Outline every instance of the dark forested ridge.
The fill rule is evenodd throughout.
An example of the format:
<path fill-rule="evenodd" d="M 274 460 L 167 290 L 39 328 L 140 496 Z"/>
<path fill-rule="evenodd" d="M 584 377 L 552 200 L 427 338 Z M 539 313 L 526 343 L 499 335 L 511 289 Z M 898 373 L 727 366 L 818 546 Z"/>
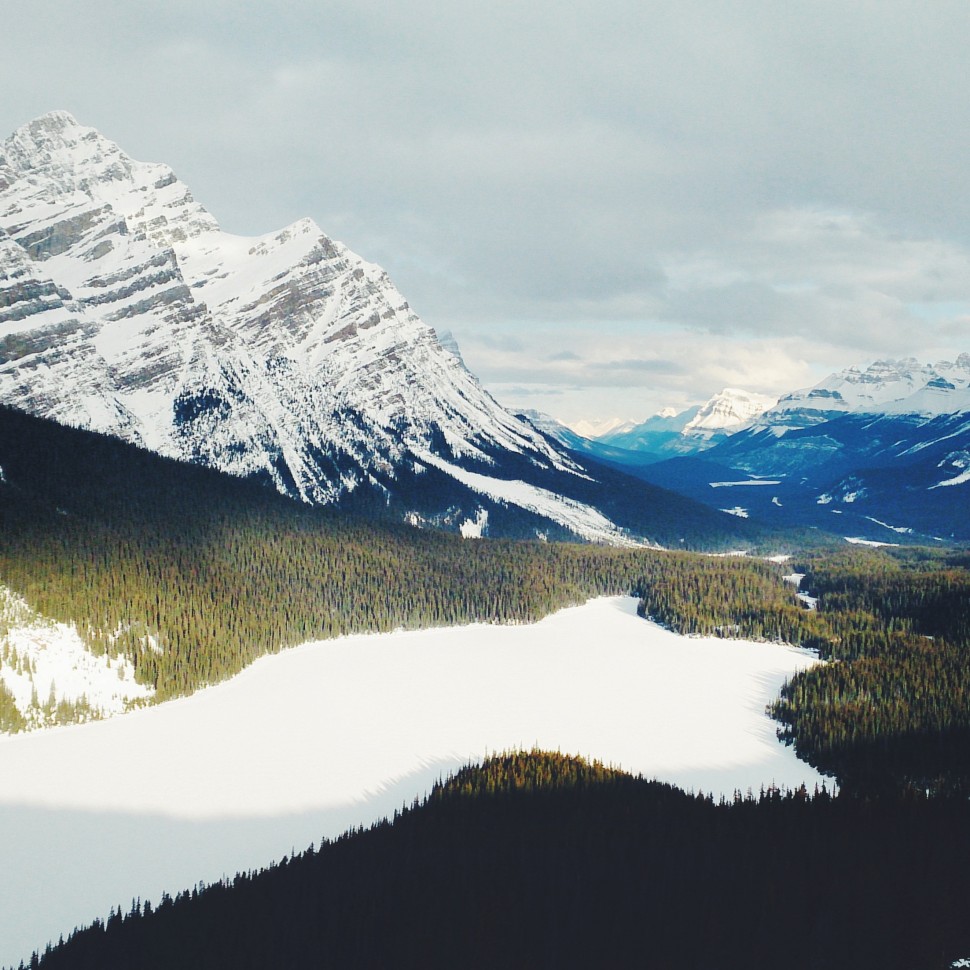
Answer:
<path fill-rule="evenodd" d="M 771 713 L 784 724 L 783 736 L 794 743 L 798 755 L 825 772 L 836 774 L 844 784 L 866 792 L 909 786 L 928 790 L 970 792 L 970 576 L 966 553 L 934 553 L 918 550 L 855 550 L 851 553 L 808 556 L 798 568 L 806 574 L 803 583 L 818 599 L 818 609 L 806 619 L 819 625 L 821 635 L 807 639 L 831 663 L 800 673 L 786 686 Z"/>
<path fill-rule="evenodd" d="M 970 952 L 970 806 L 963 800 L 913 798 L 870 801 L 814 793 L 769 791 L 721 804 L 577 759 L 534 752 L 501 756 L 462 771 L 433 791 L 429 798 L 386 821 L 289 858 L 257 874 L 243 874 L 148 906 L 137 901 L 55 947 L 30 964 L 46 970 L 188 970 L 205 967 L 406 968 L 534 968 L 609 967 L 828 970 L 941 970 Z"/>

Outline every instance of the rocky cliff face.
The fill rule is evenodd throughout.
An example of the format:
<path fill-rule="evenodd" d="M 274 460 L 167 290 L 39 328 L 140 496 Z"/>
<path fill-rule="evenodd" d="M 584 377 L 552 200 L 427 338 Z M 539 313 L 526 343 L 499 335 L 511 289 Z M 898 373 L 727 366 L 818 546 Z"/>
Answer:
<path fill-rule="evenodd" d="M 455 347 L 443 347 L 432 328 L 421 321 L 380 268 L 361 259 L 306 219 L 266 237 L 244 238 L 226 234 L 166 165 L 134 161 L 94 129 L 81 126 L 66 112 L 54 112 L 25 125 L 0 146 L 0 401 L 64 423 L 109 432 L 167 455 L 199 461 L 239 475 L 263 475 L 281 490 L 310 502 L 326 502 L 431 455 L 492 465 L 503 455 L 523 457 L 538 467 L 572 473 L 578 469 L 531 426 L 500 408 L 466 369 Z"/>

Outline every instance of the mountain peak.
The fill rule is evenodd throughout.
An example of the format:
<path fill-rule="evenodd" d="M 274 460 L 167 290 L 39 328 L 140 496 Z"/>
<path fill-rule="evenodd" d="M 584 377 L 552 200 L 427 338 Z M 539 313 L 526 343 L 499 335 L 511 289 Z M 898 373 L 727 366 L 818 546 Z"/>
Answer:
<path fill-rule="evenodd" d="M 970 353 L 961 353 L 955 362 L 952 366 L 962 371 L 970 372 Z"/>
<path fill-rule="evenodd" d="M 12 160 L 34 157 L 40 163 L 51 160 L 52 155 L 67 149 L 75 149 L 83 138 L 102 137 L 95 130 L 82 126 L 70 112 L 63 110 L 54 110 L 38 117 L 19 127 L 3 145 L 4 151 L 0 152 L 0 158 L 4 155 L 12 156 Z"/>
<path fill-rule="evenodd" d="M 628 542 L 619 527 L 570 492 L 593 487 L 579 465 L 536 429 L 499 406 L 462 363 L 457 344 L 442 330 L 442 340 L 413 311 L 382 270 L 325 236 L 309 218 L 256 238 L 227 235 L 166 164 L 135 161 L 95 129 L 80 125 L 68 112 L 54 111 L 21 127 L 0 146 L 0 400 L 11 406 L 70 425 L 109 433 L 158 452 L 264 481 L 313 505 L 337 501 L 355 492 L 410 504 L 429 520 L 459 523 L 488 507 L 518 530 L 531 517 L 543 534 L 554 524 L 569 535 Z"/>
<path fill-rule="evenodd" d="M 777 402 L 776 398 L 735 388 L 725 388 L 701 406 L 695 417 L 684 428 L 684 435 L 734 430 L 755 418 Z"/>
<path fill-rule="evenodd" d="M 46 130 L 51 131 L 60 131 L 68 129 L 81 127 L 72 113 L 62 109 L 55 109 L 35 118 L 22 127 L 36 131 Z"/>
<path fill-rule="evenodd" d="M 814 386 L 788 394 L 756 421 L 758 429 L 773 428 L 778 435 L 789 429 L 811 427 L 843 414 L 919 414 L 927 416 L 965 411 L 970 394 L 970 354 L 961 353 L 955 363 L 944 361 L 934 364 L 924 364 L 914 358 L 886 358 L 848 368 L 830 375 Z"/>
<path fill-rule="evenodd" d="M 623 429 L 628 429 L 636 425 L 632 420 L 617 417 L 605 419 L 582 419 L 570 423 L 566 423 L 566 427 L 582 437 L 593 440 L 606 437 Z"/>

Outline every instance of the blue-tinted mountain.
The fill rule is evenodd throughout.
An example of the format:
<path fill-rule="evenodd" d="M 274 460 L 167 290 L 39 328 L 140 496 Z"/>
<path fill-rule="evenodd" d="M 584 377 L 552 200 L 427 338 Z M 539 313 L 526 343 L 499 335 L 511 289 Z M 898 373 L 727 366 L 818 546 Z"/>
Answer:
<path fill-rule="evenodd" d="M 813 525 L 855 538 L 894 543 L 912 538 L 967 541 L 970 535 L 970 357 L 964 353 L 956 361 L 925 365 L 913 360 L 886 360 L 834 374 L 814 387 L 788 395 L 743 430 L 697 457 L 662 463 L 639 471 L 648 479 L 723 509 L 742 510 L 761 523 Z"/>

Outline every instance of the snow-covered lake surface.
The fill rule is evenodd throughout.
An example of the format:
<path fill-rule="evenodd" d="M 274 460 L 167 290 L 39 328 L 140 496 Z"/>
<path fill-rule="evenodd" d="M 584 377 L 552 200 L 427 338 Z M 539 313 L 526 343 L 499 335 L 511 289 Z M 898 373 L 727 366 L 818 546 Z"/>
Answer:
<path fill-rule="evenodd" d="M 691 789 L 728 795 L 767 784 L 815 786 L 822 779 L 775 739 L 775 726 L 763 713 L 787 676 L 816 662 L 807 652 L 772 644 L 680 637 L 637 617 L 633 598 L 607 598 L 558 613 L 532 626 L 478 626 L 345 638 L 306 645 L 257 662 L 233 680 L 188 698 L 101 722 L 0 739 L 0 966 L 14 964 L 48 941 L 119 906 L 127 912 L 134 897 L 151 899 L 268 862 L 358 824 L 367 824 L 422 795 L 440 775 L 496 750 L 534 745 L 595 758 Z"/>

